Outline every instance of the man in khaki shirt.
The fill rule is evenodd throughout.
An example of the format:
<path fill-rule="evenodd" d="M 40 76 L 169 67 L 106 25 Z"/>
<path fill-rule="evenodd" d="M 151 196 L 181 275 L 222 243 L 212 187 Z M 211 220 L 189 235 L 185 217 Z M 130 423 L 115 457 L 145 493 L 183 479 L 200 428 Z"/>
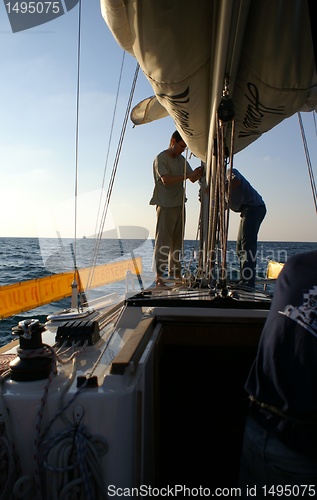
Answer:
<path fill-rule="evenodd" d="M 180 135 L 176 130 L 171 137 L 169 148 L 158 154 L 153 163 L 153 172 L 155 184 L 153 195 L 150 201 L 150 205 L 156 205 L 157 218 L 155 242 L 154 255 L 156 270 L 156 286 L 164 286 L 162 276 L 168 266 L 168 275 L 178 280 L 181 276 L 181 269 L 180 258 L 185 220 L 185 198 L 184 181 L 189 178 L 192 182 L 196 182 L 202 175 L 202 168 L 198 167 L 193 171 L 189 164 L 182 155 L 187 146 Z"/>

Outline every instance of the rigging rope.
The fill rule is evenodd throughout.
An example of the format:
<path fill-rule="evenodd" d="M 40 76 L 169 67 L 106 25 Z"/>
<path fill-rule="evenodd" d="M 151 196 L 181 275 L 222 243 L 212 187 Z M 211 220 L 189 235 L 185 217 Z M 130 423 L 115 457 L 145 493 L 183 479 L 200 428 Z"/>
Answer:
<path fill-rule="evenodd" d="M 78 23 L 77 61 L 76 103 L 76 118 L 75 141 L 75 172 L 74 205 L 74 245 L 72 250 L 74 263 L 74 283 L 77 291 L 78 282 L 80 291 L 83 296 L 81 302 L 87 302 L 85 295 L 80 284 L 80 277 L 77 266 L 77 245 L 78 191 L 78 177 L 79 169 L 78 165 L 79 159 L 79 119 L 80 97 L 80 70 L 81 48 L 82 3 L 81 0 L 79 0 Z M 105 222 L 113 184 L 120 153 L 122 145 L 124 134 L 120 138 L 119 148 L 117 151 L 116 162 L 111 179 L 111 187 L 110 191 L 108 190 L 106 201 L 100 224 L 100 229 L 97 238 L 97 243 L 94 250 L 93 261 L 92 267 L 96 265 L 102 234 Z M 97 226 L 101 208 L 103 188 L 104 187 L 110 149 L 119 94 L 123 70 L 125 55 L 124 50 L 121 66 L 113 115 L 110 135 L 103 176 L 101 193 L 96 221 L 95 234 L 97 234 Z M 129 99 L 128 110 L 126 114 L 123 126 L 125 130 L 132 102 L 132 98 L 134 91 L 139 67 L 137 64 L 136 74 L 134 78 L 131 94 Z M 88 279 L 87 289 L 90 286 L 93 278 L 93 272 L 91 269 Z"/>
<path fill-rule="evenodd" d="M 311 162 L 308 147 L 305 133 L 301 114 L 302 113 L 298 112 L 298 116 L 301 132 L 304 148 L 307 163 L 309 176 L 312 190 L 313 199 L 314 199 L 316 213 L 317 211 L 317 192 L 315 180 Z M 316 124 L 315 115 L 314 113 L 315 130 L 316 132 Z"/>
<path fill-rule="evenodd" d="M 74 211 L 75 209 L 74 228 L 74 280 L 76 280 L 77 262 L 76 264 L 77 249 L 76 245 L 77 239 L 77 231 L 78 193 L 78 154 L 79 132 L 79 115 L 80 81 L 80 65 L 81 43 L 81 22 L 82 18 L 81 13 L 81 8 L 82 2 L 79 0 L 78 21 L 78 33 L 77 56 L 77 74 L 76 97 L 76 121 L 75 144 L 75 203 Z"/>
<path fill-rule="evenodd" d="M 94 271 L 93 268 L 96 264 L 101 240 L 109 205 L 114 182 L 126 128 L 131 107 L 139 69 L 139 65 L 137 64 L 128 102 L 126 113 L 123 124 L 113 168 L 100 223 L 99 231 L 97 231 L 97 226 L 100 213 L 102 198 L 102 194 L 104 185 L 113 131 L 116 112 L 125 56 L 125 51 L 123 55 L 117 90 L 110 135 L 103 177 L 100 199 L 96 221 L 95 234 L 97 235 L 95 248 L 92 260 L 92 264 L 88 278 L 87 289 L 91 286 Z M 75 145 L 75 199 L 74 238 L 74 247 L 73 251 L 74 269 L 74 282 L 80 279 L 77 267 L 77 228 L 78 206 L 78 168 L 79 122 L 80 79 L 80 64 L 81 42 L 81 0 L 79 0 L 78 30 L 77 71 L 76 100 L 76 122 Z"/>
<path fill-rule="evenodd" d="M 233 116 L 228 120 L 223 119 L 217 114 L 217 156 L 215 178 L 215 191 L 214 204 L 212 208 L 212 214 L 209 239 L 211 243 L 207 266 L 207 275 L 209 281 L 219 278 L 222 288 L 226 288 L 227 278 L 227 246 L 229 226 L 229 209 L 227 209 L 227 203 L 230 197 L 231 185 L 231 175 L 233 164 L 234 136 L 234 121 Z M 228 149 L 226 146 L 226 135 L 228 131 L 228 124 L 232 125 L 231 126 L 230 150 L 227 154 Z M 216 254 L 217 250 L 215 246 L 219 243 L 220 247 L 220 251 L 217 263 Z M 216 277 L 215 266 L 218 262 L 218 274 Z M 227 173 L 228 157 L 230 165 Z M 228 174 L 228 184 L 226 189 L 226 182 Z"/>
<path fill-rule="evenodd" d="M 185 212 L 186 192 L 186 177 L 187 171 L 186 166 L 188 159 L 188 147 L 186 147 L 186 154 L 184 158 L 183 182 L 183 186 L 182 207 L 182 237 L 182 247 L 181 252 L 184 257 L 184 246 L 185 226 Z"/>
<path fill-rule="evenodd" d="M 192 283 L 193 284 L 197 284 L 199 280 L 203 277 L 201 268 L 199 268 L 200 260 L 199 237 L 201 230 L 202 205 L 202 201 L 200 204 L 200 209 L 198 219 L 197 229 L 196 233 L 195 242 L 191 252 L 191 256 L 187 263 L 184 256 L 184 277 L 188 284 Z M 197 264 L 196 273 L 194 276 L 192 273 L 191 267 L 196 260 Z M 196 253 L 198 248 L 199 254 L 197 259 Z M 200 199 L 202 195 L 200 192 Z M 201 166 L 203 167 L 203 163 Z M 200 186 L 200 190 L 202 189 Z"/>
<path fill-rule="evenodd" d="M 229 158 L 229 169 L 227 172 L 228 184 L 227 193 L 224 193 L 224 197 L 227 198 L 227 202 L 226 199 L 224 204 L 229 203 L 231 192 L 231 184 L 233 164 L 234 137 L 235 129 L 235 123 L 232 119 L 231 126 L 231 140 Z M 229 228 L 229 222 L 230 210 L 227 206 L 225 225 L 224 236 L 224 250 L 223 269 L 226 274 L 225 278 L 227 281 L 227 248 Z M 226 206 L 225 209 L 226 211 Z"/>
<path fill-rule="evenodd" d="M 93 259 L 93 263 L 88 281 L 87 289 L 89 288 L 93 279 L 94 267 L 96 265 L 96 261 L 100 246 L 103 231 L 109 206 L 114 183 L 116 175 L 121 152 L 122 146 L 130 112 L 134 93 L 138 76 L 139 70 L 139 64 L 137 63 L 132 84 L 125 115 L 120 136 L 115 158 L 107 193 L 103 211 L 100 224 L 100 227 L 97 240 L 96 251 Z"/>
<path fill-rule="evenodd" d="M 113 132 L 117 106 L 121 84 L 122 77 L 125 58 L 125 51 L 123 51 L 123 54 L 121 66 L 118 83 L 117 86 L 117 90 L 112 120 L 109 139 L 108 148 L 106 156 L 104 171 L 102 183 L 101 192 L 98 210 L 97 216 L 96 220 L 95 235 L 97 234 L 97 225 L 98 223 L 101 206 L 102 198 L 102 194 L 105 183 L 105 180 L 108 163 L 109 155 Z"/>

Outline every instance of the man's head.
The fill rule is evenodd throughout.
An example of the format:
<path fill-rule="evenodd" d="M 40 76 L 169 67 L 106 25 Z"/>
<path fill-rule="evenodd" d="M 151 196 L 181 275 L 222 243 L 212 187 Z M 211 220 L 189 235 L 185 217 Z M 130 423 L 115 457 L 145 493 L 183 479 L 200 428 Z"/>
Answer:
<path fill-rule="evenodd" d="M 177 130 L 172 134 L 170 142 L 170 148 L 172 148 L 174 155 L 177 156 L 181 154 L 186 148 L 187 146 L 186 144 Z"/>

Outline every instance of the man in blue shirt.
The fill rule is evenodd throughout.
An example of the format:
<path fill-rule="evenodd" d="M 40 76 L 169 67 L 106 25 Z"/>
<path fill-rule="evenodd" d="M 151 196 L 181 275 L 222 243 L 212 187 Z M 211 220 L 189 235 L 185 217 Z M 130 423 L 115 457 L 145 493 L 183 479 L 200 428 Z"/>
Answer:
<path fill-rule="evenodd" d="M 298 491 L 293 495 L 308 498 L 316 496 L 317 488 L 317 306 L 317 250 L 292 256 L 286 262 L 277 280 L 272 304 L 260 338 L 257 355 L 250 372 L 245 387 L 250 399 L 250 408 L 246 423 L 241 465 L 241 485 L 243 489 L 250 485 L 257 485 L 257 498 L 267 498 L 269 485 L 294 485 L 301 489 L 303 485 L 314 485 L 315 491 Z"/>
<path fill-rule="evenodd" d="M 232 168 L 230 198 L 228 201 L 229 208 L 235 212 L 240 213 L 241 219 L 237 239 L 236 249 L 240 264 L 240 270 L 241 284 L 254 288 L 255 286 L 255 276 L 257 253 L 257 239 L 260 226 L 266 214 L 266 206 L 261 196 L 242 175 L 238 170 Z"/>

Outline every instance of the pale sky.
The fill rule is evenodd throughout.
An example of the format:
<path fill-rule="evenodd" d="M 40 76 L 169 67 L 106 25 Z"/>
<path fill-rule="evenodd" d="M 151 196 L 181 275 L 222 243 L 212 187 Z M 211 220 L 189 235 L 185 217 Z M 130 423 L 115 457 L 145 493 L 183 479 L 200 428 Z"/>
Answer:
<path fill-rule="evenodd" d="M 68 13 L 46 24 L 17 33 L 12 32 L 3 1 L 0 5 L 1 114 L 0 129 L 0 181 L 1 236 L 24 237 L 74 237 L 75 226 L 73 214 L 75 204 L 76 140 L 77 34 L 78 6 Z M 105 167 L 123 52 L 114 40 L 101 16 L 99 0 L 83 0 L 82 9 L 79 115 L 77 237 L 94 234 Z M 262 196 L 266 203 L 268 212 L 260 230 L 259 241 L 317 241 L 317 221 L 297 116 L 295 115 L 235 157 L 234 164 Z M 154 238 L 155 222 L 155 208 L 149 204 L 153 188 L 152 162 L 157 153 L 168 147 L 169 139 L 175 128 L 170 117 L 147 125 L 136 127 L 129 121 L 113 188 L 112 199 L 106 229 L 120 224 L 146 227 Z M 107 192 L 136 63 L 132 56 L 126 55 L 104 187 Z M 199 211 L 198 184 L 187 183 L 187 214 L 186 239 L 196 239 Z M 132 105 L 153 94 L 152 88 L 140 72 Z M 316 137 L 312 114 L 303 114 L 307 133 L 316 143 Z M 235 239 L 240 216 L 231 212 L 229 239 Z M 316 174 L 316 147 L 311 146 L 310 150 L 312 163 Z M 192 169 L 201 163 L 197 158 L 190 158 Z"/>

